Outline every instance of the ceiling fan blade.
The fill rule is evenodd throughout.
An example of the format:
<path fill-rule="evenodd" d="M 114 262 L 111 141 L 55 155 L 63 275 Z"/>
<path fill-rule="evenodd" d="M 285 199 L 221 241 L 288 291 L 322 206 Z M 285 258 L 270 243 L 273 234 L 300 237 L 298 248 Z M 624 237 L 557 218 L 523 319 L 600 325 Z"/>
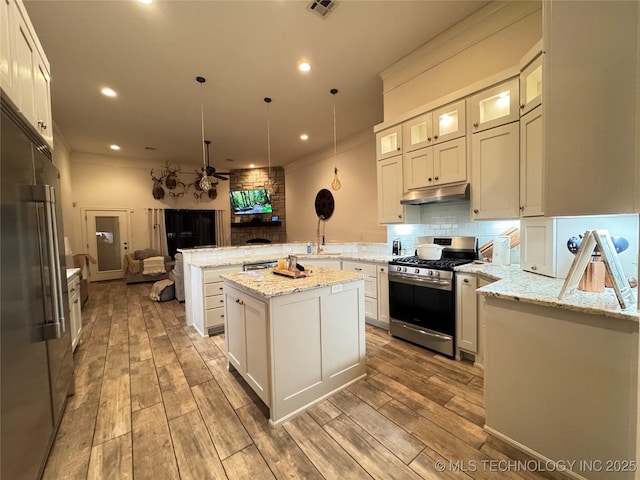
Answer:
<path fill-rule="evenodd" d="M 229 180 L 228 178 L 223 176 L 223 175 L 216 173 L 215 172 L 212 176 L 221 180 L 225 180 L 225 181 Z"/>

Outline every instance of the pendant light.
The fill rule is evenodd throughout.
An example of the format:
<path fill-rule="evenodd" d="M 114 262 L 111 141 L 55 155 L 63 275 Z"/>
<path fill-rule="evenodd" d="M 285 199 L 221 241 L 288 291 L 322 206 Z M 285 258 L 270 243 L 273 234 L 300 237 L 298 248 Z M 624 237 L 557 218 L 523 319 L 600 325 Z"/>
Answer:
<path fill-rule="evenodd" d="M 205 77 L 197 76 L 196 81 L 200 83 L 201 97 L 201 141 L 203 156 L 203 166 L 202 170 L 203 174 L 199 182 L 199 185 L 203 192 L 208 192 L 213 187 L 213 183 L 212 179 L 208 176 L 207 165 L 207 156 L 205 138 L 204 109 L 204 94 L 203 85 L 206 81 Z"/>
<path fill-rule="evenodd" d="M 338 191 L 342 186 L 338 176 L 338 170 L 336 165 L 337 163 L 337 139 L 336 116 L 336 108 L 335 97 L 338 92 L 338 90 L 334 88 L 329 91 L 333 96 L 333 127 L 334 149 L 334 178 L 331 184 L 331 189 Z"/>
<path fill-rule="evenodd" d="M 273 99 L 265 96 L 264 101 L 266 105 L 267 127 L 267 144 L 268 164 L 267 181 L 266 179 L 264 187 L 271 197 L 275 192 L 275 186 L 271 178 L 271 156 L 270 133 L 270 126 L 269 105 Z"/>

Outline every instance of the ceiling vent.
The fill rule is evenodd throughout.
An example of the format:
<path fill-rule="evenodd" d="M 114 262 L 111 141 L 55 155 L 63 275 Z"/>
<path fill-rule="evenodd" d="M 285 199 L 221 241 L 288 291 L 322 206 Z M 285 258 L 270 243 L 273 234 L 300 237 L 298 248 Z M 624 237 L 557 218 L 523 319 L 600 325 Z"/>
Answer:
<path fill-rule="evenodd" d="M 308 4 L 307 9 L 313 12 L 319 16 L 325 18 L 336 6 L 338 2 L 331 0 L 313 0 Z"/>

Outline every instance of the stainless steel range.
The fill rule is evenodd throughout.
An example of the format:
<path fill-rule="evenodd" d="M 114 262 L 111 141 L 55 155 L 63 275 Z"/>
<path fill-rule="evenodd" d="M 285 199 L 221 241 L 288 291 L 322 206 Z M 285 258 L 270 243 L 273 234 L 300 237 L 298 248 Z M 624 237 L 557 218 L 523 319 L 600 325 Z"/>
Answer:
<path fill-rule="evenodd" d="M 453 267 L 471 262 L 477 258 L 477 237 L 417 237 L 416 243 L 434 243 L 444 247 L 441 260 L 422 260 L 415 256 L 399 258 L 389 263 L 390 334 L 452 357 L 455 351 L 455 286 Z"/>

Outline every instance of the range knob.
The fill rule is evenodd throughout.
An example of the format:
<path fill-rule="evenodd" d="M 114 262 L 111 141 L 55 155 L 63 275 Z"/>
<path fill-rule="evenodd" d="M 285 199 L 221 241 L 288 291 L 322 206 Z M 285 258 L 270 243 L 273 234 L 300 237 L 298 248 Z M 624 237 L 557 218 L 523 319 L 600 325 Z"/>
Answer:
<path fill-rule="evenodd" d="M 419 268 L 415 268 L 414 272 L 415 274 L 419 274 L 420 273 L 420 269 Z"/>
<path fill-rule="evenodd" d="M 437 271 L 435 272 L 434 273 L 435 276 L 440 277 L 440 271 Z"/>
<path fill-rule="evenodd" d="M 428 273 L 429 276 L 433 276 L 434 272 L 431 270 L 429 270 Z"/>
<path fill-rule="evenodd" d="M 407 267 L 403 267 L 402 271 L 405 272 L 407 272 Z"/>

